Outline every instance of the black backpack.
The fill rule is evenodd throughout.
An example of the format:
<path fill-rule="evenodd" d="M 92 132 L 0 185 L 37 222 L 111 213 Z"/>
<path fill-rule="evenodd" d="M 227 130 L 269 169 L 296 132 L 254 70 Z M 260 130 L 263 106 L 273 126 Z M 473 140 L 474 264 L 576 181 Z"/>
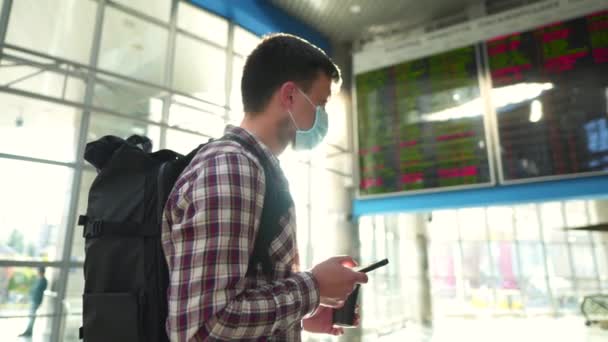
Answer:
<path fill-rule="evenodd" d="M 80 337 L 86 342 L 164 342 L 169 340 L 165 328 L 167 313 L 167 292 L 169 277 L 160 237 L 164 206 L 177 179 L 203 145 L 184 156 L 169 150 L 162 150 L 151 153 L 152 144 L 147 137 L 133 136 L 126 140 L 113 136 L 107 136 L 86 145 L 85 159 L 99 170 L 89 192 L 87 214 L 79 218 L 78 224 L 84 226 L 83 235 L 86 240 L 85 248 L 83 310 L 83 326 L 80 330 Z M 273 267 L 268 251 L 270 243 L 280 232 L 279 220 L 289 209 L 293 203 L 288 191 L 281 189 L 276 183 L 277 176 L 268 159 L 247 142 L 234 134 L 220 139 L 235 141 L 258 158 L 264 169 L 266 178 L 264 206 L 259 230 L 254 245 L 254 250 L 248 266 L 248 275 L 255 275 L 259 268 L 265 276 L 272 276 Z"/>

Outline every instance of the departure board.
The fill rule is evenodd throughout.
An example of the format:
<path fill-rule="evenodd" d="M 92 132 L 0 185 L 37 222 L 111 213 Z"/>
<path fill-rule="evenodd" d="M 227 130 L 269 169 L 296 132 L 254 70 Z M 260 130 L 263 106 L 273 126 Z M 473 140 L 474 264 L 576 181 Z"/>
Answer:
<path fill-rule="evenodd" d="M 571 20 L 555 23 L 524 32 L 515 33 L 487 41 L 486 46 L 492 85 L 491 99 L 496 110 L 502 174 L 503 180 L 510 181 L 593 172 L 608 171 L 608 10 Z"/>
<path fill-rule="evenodd" d="M 450 188 L 491 183 L 484 120 L 483 102 L 480 96 L 476 45 L 462 48 L 356 75 L 359 175 L 359 194 L 363 196 L 388 194 Z"/>

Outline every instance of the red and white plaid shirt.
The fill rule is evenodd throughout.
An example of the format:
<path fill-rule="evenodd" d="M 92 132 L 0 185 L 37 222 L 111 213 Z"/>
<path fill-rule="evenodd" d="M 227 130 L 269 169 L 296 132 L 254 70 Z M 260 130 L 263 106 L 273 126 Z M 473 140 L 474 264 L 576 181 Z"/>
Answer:
<path fill-rule="evenodd" d="M 222 140 L 206 145 L 196 156 L 177 181 L 165 207 L 162 231 L 162 242 L 170 274 L 168 297 L 169 312 L 166 327 L 171 341 L 206 341 L 229 340 L 272 341 L 301 341 L 301 320 L 315 310 L 319 303 L 318 287 L 310 272 L 298 272 L 298 258 L 295 225 L 295 211 L 293 207 L 281 220 L 282 231 L 270 244 L 270 255 L 274 265 L 274 279 L 267 279 L 260 271 L 256 277 L 245 276 L 260 222 L 264 202 L 265 182 L 264 170 L 257 158 L 236 142 Z M 237 135 L 266 155 L 281 176 L 280 186 L 289 187 L 276 158 L 255 136 L 240 127 L 228 126 L 225 133 Z"/>

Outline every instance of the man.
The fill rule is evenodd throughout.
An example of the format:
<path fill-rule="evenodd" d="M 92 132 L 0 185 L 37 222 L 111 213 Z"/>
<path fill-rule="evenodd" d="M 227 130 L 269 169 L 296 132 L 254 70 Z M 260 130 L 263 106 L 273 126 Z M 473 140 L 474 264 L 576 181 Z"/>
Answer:
<path fill-rule="evenodd" d="M 46 290 L 48 283 L 47 279 L 45 277 L 45 268 L 41 266 L 38 270 L 38 278 L 30 289 L 30 299 L 31 303 L 30 310 L 30 320 L 27 328 L 24 333 L 21 334 L 20 337 L 31 337 L 33 333 L 33 329 L 36 317 L 36 312 L 42 302 L 45 289 Z"/>
<path fill-rule="evenodd" d="M 245 116 L 240 127 L 227 126 L 225 138 L 211 143 L 200 150 L 178 180 L 165 207 L 162 239 L 170 273 L 169 297 L 168 334 L 172 341 L 206 341 L 229 340 L 272 341 L 299 341 L 302 328 L 318 333 L 341 334 L 342 330 L 332 327 L 330 307 L 340 306 L 356 284 L 368 282 L 366 275 L 350 269 L 356 263 L 349 257 L 335 257 L 317 265 L 309 272 L 299 272 L 293 201 L 278 223 L 280 230 L 265 250 L 272 261 L 272 272 L 265 274 L 260 266 L 252 273 L 248 263 L 254 252 L 257 234 L 266 227 L 260 227 L 266 182 L 274 182 L 288 193 L 288 185 L 277 158 L 291 142 L 296 149 L 310 149 L 319 143 L 327 132 L 327 116 L 324 107 L 330 95 L 331 83 L 340 79 L 338 69 L 322 50 L 295 36 L 278 34 L 265 38 L 248 57 L 243 72 L 241 86 Z M 265 174 L 264 166 L 257 156 L 263 156 L 271 164 L 272 175 Z M 244 141 L 255 149 L 255 155 L 233 139 Z"/>

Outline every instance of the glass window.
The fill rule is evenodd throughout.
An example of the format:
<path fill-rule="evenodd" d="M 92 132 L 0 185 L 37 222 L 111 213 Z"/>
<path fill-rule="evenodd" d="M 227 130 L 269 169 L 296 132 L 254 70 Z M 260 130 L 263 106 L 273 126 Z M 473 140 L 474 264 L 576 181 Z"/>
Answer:
<path fill-rule="evenodd" d="M 360 246 L 361 262 L 363 262 L 366 260 L 374 260 L 373 250 L 374 238 L 373 216 L 364 216 L 359 218 L 359 242 Z"/>
<path fill-rule="evenodd" d="M 73 173 L 71 169 L 67 167 L 4 159 L 0 159 L 0 169 L 2 173 L 0 180 L 0 188 L 6 196 L 0 196 L 0 255 L 0 259 L 19 260 L 56 260 L 61 257 L 63 240 L 67 221 Z"/>
<path fill-rule="evenodd" d="M 65 301 L 66 315 L 82 315 L 82 296 L 84 292 L 84 273 L 82 268 L 69 268 L 68 278 Z"/>
<path fill-rule="evenodd" d="M 11 154 L 67 162 L 71 162 L 75 160 L 81 117 L 81 111 L 75 108 L 38 100 L 4 93 L 0 93 L 0 100 L 4 112 L 0 116 L 0 153 Z"/>
<path fill-rule="evenodd" d="M 586 202 L 582 200 L 578 200 L 576 201 L 566 201 L 564 204 L 564 209 L 566 214 L 567 226 L 572 228 L 581 227 L 587 226 L 589 222 L 587 212 Z"/>
<path fill-rule="evenodd" d="M 434 241 L 454 241 L 459 240 L 457 210 L 442 210 L 440 211 L 433 211 L 431 215 L 430 221 L 428 224 L 427 229 L 429 240 Z"/>
<path fill-rule="evenodd" d="M 82 327 L 82 314 L 70 314 L 66 316 L 65 315 L 64 320 L 63 339 L 60 340 L 63 342 L 78 342 L 83 341 L 79 337 L 79 328 Z"/>
<path fill-rule="evenodd" d="M 300 270 L 306 270 L 312 268 L 312 259 L 309 263 L 308 247 L 309 241 L 309 213 L 308 209 L 306 205 L 299 202 L 294 198 L 296 210 L 296 216 L 297 230 L 296 228 L 300 263 Z"/>
<path fill-rule="evenodd" d="M 306 206 L 309 202 L 309 173 L 309 169 L 308 165 L 301 163 L 296 160 L 283 158 L 281 155 L 281 165 L 285 175 L 289 182 L 291 195 L 296 203 L 300 203 Z"/>
<path fill-rule="evenodd" d="M 200 145 L 207 142 L 209 138 L 196 134 L 188 133 L 172 129 L 167 129 L 166 136 L 166 148 L 177 152 L 181 154 L 187 154 Z"/>
<path fill-rule="evenodd" d="M 329 123 L 328 124 L 328 132 L 325 141 L 329 144 L 335 145 L 345 150 L 348 150 L 348 132 L 350 131 L 350 127 L 348 127 L 347 112 L 345 102 L 347 100 L 340 92 L 339 94 L 332 96 L 326 106 L 326 110 L 328 114 Z"/>
<path fill-rule="evenodd" d="M 203 38 L 204 39 L 222 46 L 227 46 L 228 38 L 228 21 L 220 17 L 180 0 L 178 10 L 178 27 Z"/>
<path fill-rule="evenodd" d="M 343 230 L 344 224 L 344 216 L 336 213 L 328 212 L 320 208 L 315 208 L 314 205 L 311 209 L 311 215 L 310 219 L 311 223 L 311 235 L 313 254 L 312 258 L 313 264 L 317 264 L 325 260 L 338 254 L 338 249 L 341 244 L 338 238 L 338 231 Z"/>
<path fill-rule="evenodd" d="M 113 135 L 125 139 L 135 134 L 149 137 L 153 144 L 153 150 L 158 150 L 160 147 L 160 126 L 155 125 L 140 121 L 123 118 L 113 115 L 98 113 L 92 113 L 87 139 L 88 142 L 98 139 L 106 135 Z"/>
<path fill-rule="evenodd" d="M 462 242 L 463 258 L 463 267 L 464 275 L 471 278 L 480 279 L 488 279 L 493 276 L 490 253 L 486 242 Z"/>
<path fill-rule="evenodd" d="M 312 261 L 314 265 L 326 259 L 335 255 L 335 249 L 337 244 L 336 223 L 335 215 L 328 215 L 327 211 L 317 207 L 311 207 L 310 215 L 311 233 L 309 238 L 312 240 Z"/>
<path fill-rule="evenodd" d="M 460 252 L 458 242 L 451 242 L 447 243 L 437 242 L 433 242 L 428 245 L 429 271 L 432 276 L 437 278 L 441 278 L 447 281 L 451 279 L 451 282 L 455 282 L 457 277 L 461 274 L 461 263 Z"/>
<path fill-rule="evenodd" d="M 240 126 L 244 117 L 244 113 L 241 111 L 237 111 L 239 112 L 230 112 L 229 115 L 229 119 L 228 124 L 230 124 L 236 126 Z"/>
<path fill-rule="evenodd" d="M 50 0 L 20 0 L 13 1 L 6 39 L 8 43 L 54 56 L 72 60 L 84 64 L 89 64 L 89 59 L 93 36 L 97 5 L 97 1 L 81 0 L 66 0 L 62 1 Z"/>
<path fill-rule="evenodd" d="M 596 225 L 600 223 L 598 212 L 595 201 L 593 200 L 586 201 L 586 203 L 589 222 L 589 225 Z"/>
<path fill-rule="evenodd" d="M 160 20 L 164 21 L 168 21 L 170 13 L 171 5 L 171 0 L 113 0 L 115 2 L 134 9 L 148 15 Z"/>
<path fill-rule="evenodd" d="M 520 273 L 523 278 L 540 276 L 543 277 L 545 276 L 545 271 L 544 258 L 541 244 L 538 242 L 519 242 L 519 248 L 520 258 L 522 262 L 521 267 L 522 268 Z"/>
<path fill-rule="evenodd" d="M 474 315 L 483 313 L 489 311 L 494 307 L 495 299 L 493 291 L 494 283 L 493 279 L 489 278 L 468 278 L 464 280 L 464 298 L 465 300 L 463 309 L 466 314 L 472 314 Z"/>
<path fill-rule="evenodd" d="M 136 83 L 121 80 L 111 77 L 102 76 L 97 79 L 94 92 L 93 103 L 95 107 L 102 108 L 128 115 L 139 119 L 160 122 L 162 118 L 163 103 L 163 99 L 166 98 L 166 93 L 156 88 L 142 86 Z"/>
<path fill-rule="evenodd" d="M 374 219 L 374 246 L 373 244 L 375 254 L 374 255 L 375 259 L 380 259 L 377 257 L 386 256 L 386 249 L 385 232 L 386 234 L 385 216 L 375 216 Z"/>
<path fill-rule="evenodd" d="M 208 137 L 221 137 L 224 131 L 225 125 L 224 117 L 218 114 L 202 111 L 197 109 L 192 106 L 182 105 L 183 104 L 173 103 L 170 108 L 169 121 L 169 126 L 199 132 Z"/>
<path fill-rule="evenodd" d="M 113 8 L 106 8 L 100 50 L 98 67 L 110 71 L 125 75 L 129 77 L 146 81 L 157 84 L 162 84 L 164 75 L 166 54 L 166 45 L 168 37 L 167 29 L 132 16 Z"/>
<path fill-rule="evenodd" d="M 593 278 L 597 275 L 593 258 L 593 250 L 589 244 L 572 244 L 571 247 L 573 259 L 573 262 L 575 266 L 575 273 L 576 277 L 581 278 Z"/>
<path fill-rule="evenodd" d="M 234 54 L 232 61 L 232 78 L 231 87 L 230 102 L 229 104 L 231 109 L 229 117 L 229 123 L 235 125 L 240 125 L 244 117 L 244 111 L 242 97 L 241 86 L 241 82 L 245 61 L 245 59 Z"/>
<path fill-rule="evenodd" d="M 37 267 L 0 267 L 0 335 L 5 338 L 15 337 L 24 332 L 32 324 L 32 335 L 34 341 L 46 340 L 50 334 L 57 294 L 55 284 L 59 274 L 57 269 L 46 267 L 42 275 Z"/>
<path fill-rule="evenodd" d="M 561 202 L 550 202 L 548 203 L 542 203 L 540 206 L 541 217 L 542 223 L 543 233 L 545 241 L 551 241 L 560 242 L 566 240 L 566 235 L 563 229 L 565 224 L 563 220 L 563 217 L 561 209 Z"/>
<path fill-rule="evenodd" d="M 570 243 L 590 243 L 591 241 L 592 236 L 589 231 L 583 230 L 568 230 L 566 233 L 567 238 Z"/>
<path fill-rule="evenodd" d="M 607 234 L 599 231 L 592 231 L 594 232 L 590 232 L 591 238 L 592 241 L 597 244 L 600 244 L 604 242 L 604 237 Z M 607 240 L 608 242 L 608 239 Z"/>
<path fill-rule="evenodd" d="M 176 58 L 174 66 L 173 85 L 175 89 L 198 98 L 218 104 L 222 106 L 226 104 L 226 91 L 225 87 L 226 77 L 226 54 L 224 50 L 212 46 L 198 41 L 184 35 L 178 34 L 176 40 Z"/>
<path fill-rule="evenodd" d="M 547 251 L 548 267 L 550 276 L 563 277 L 571 277 L 572 275 L 571 265 L 570 265 L 568 248 L 566 244 L 558 243 L 546 244 Z"/>
<path fill-rule="evenodd" d="M 552 311 L 552 306 L 551 299 L 547 290 L 546 281 L 544 278 L 539 277 L 535 277 L 522 285 L 523 290 L 522 291 L 524 298 L 526 310 L 529 314 L 542 313 L 547 313 Z"/>
<path fill-rule="evenodd" d="M 551 277 L 550 280 L 550 285 L 552 289 L 554 299 L 557 304 L 558 308 L 563 311 L 576 312 L 574 311 L 580 312 L 580 304 L 578 296 L 574 289 L 574 280 L 570 278 L 558 277 Z"/>
<path fill-rule="evenodd" d="M 400 237 L 401 241 L 413 241 L 418 239 L 419 232 L 424 232 L 426 227 L 419 227 L 418 225 L 422 223 L 424 225 L 428 216 L 427 214 L 412 213 L 404 214 L 397 214 L 397 221 L 396 225 L 397 229 L 395 232 Z M 426 239 L 427 245 L 430 241 L 427 234 Z M 418 216 L 422 216 L 422 218 Z"/>
<path fill-rule="evenodd" d="M 86 169 L 83 170 L 78 201 L 78 208 L 76 214 L 76 218 L 81 215 L 86 215 L 89 190 L 94 180 L 97 175 L 96 171 Z M 84 261 L 85 253 L 85 240 L 82 236 L 82 231 L 83 227 L 77 225 L 75 228 L 75 233 L 73 239 L 71 256 L 73 261 Z"/>
<path fill-rule="evenodd" d="M 11 62 L 11 57 L 6 57 L 2 66 L 0 66 L 0 83 L 11 88 L 17 89 L 41 95 L 82 103 L 84 97 L 86 82 L 84 76 L 77 77 L 69 76 L 66 68 L 57 67 L 57 70 L 50 70 L 24 65 L 5 65 Z M 54 63 L 50 59 L 44 63 Z"/>
<path fill-rule="evenodd" d="M 520 286 L 517 280 L 513 278 L 509 279 L 508 278 L 499 279 L 496 285 L 496 300 L 495 305 L 496 311 L 501 312 L 518 312 L 524 309 L 524 298 L 520 290 Z"/>
<path fill-rule="evenodd" d="M 520 242 L 519 247 L 520 258 L 522 262 L 520 276 L 520 285 L 524 298 L 526 309 L 535 312 L 548 312 L 551 308 L 550 298 L 547 289 L 547 283 L 544 262 L 545 262 L 542 251 L 542 245 L 538 242 Z"/>
<path fill-rule="evenodd" d="M 353 172 L 352 155 L 349 153 L 339 152 L 335 152 L 332 154 L 328 153 L 324 158 L 324 163 L 327 170 L 337 171 L 343 179 L 346 185 L 347 184 L 352 181 L 352 170 Z M 325 145 L 328 150 L 330 145 Z"/>
<path fill-rule="evenodd" d="M 478 240 L 482 240 L 484 241 L 488 239 L 486 229 L 486 225 L 485 208 L 471 208 L 469 209 L 462 209 L 458 210 L 458 216 L 460 228 L 460 232 L 462 240 L 469 240 L 473 241 Z"/>
<path fill-rule="evenodd" d="M 532 204 L 527 205 L 514 206 L 515 222 L 517 231 L 516 236 L 518 240 L 535 241 L 540 240 L 539 221 L 538 223 L 537 209 L 536 205 Z"/>
<path fill-rule="evenodd" d="M 414 278 L 421 276 L 423 271 L 420 264 L 420 254 L 418 250 L 418 246 L 415 240 L 403 240 L 400 245 L 396 245 L 401 241 L 397 240 L 393 242 L 389 241 L 389 245 L 391 242 L 395 248 L 393 251 L 394 256 L 388 256 L 391 262 L 394 274 L 407 277 Z M 437 260 L 445 262 L 447 261 L 448 265 L 441 265 L 445 268 L 442 270 L 437 270 L 441 273 L 448 273 L 449 269 L 449 260 Z M 448 266 L 446 270 L 445 266 Z"/>
<path fill-rule="evenodd" d="M 244 66 L 245 61 L 242 57 L 234 56 L 232 62 L 233 63 L 232 70 L 232 80 L 231 87 L 230 104 L 231 110 L 234 115 L 233 121 L 239 123 L 242 118 L 243 114 L 243 107 L 241 87 L 241 82 Z"/>
<path fill-rule="evenodd" d="M 601 278 L 606 282 L 608 282 L 608 242 L 606 243 L 599 243 L 595 245 L 596 255 L 596 259 L 598 263 L 598 271 Z"/>
<path fill-rule="evenodd" d="M 323 208 L 330 211 L 336 212 L 347 212 L 349 204 L 347 196 L 347 192 L 345 188 L 345 180 L 342 176 L 318 167 L 313 167 L 311 179 L 315 180 L 314 187 L 318 186 L 322 189 L 331 189 L 331 191 L 326 192 L 312 191 L 312 197 L 311 199 L 313 207 Z"/>
<path fill-rule="evenodd" d="M 234 33 L 234 45 L 233 50 L 237 53 L 244 56 L 248 56 L 261 41 L 262 39 L 256 35 L 240 27 L 235 26 Z"/>
<path fill-rule="evenodd" d="M 312 150 L 308 152 L 305 152 L 309 158 L 310 161 L 314 168 L 318 170 L 317 172 L 321 172 L 320 170 L 324 170 L 329 167 L 327 166 L 329 158 L 326 158 L 328 149 L 326 144 L 321 144 Z M 298 154 L 302 153 L 302 151 L 297 151 L 293 151 Z M 293 146 L 290 147 L 293 149 Z"/>
<path fill-rule="evenodd" d="M 455 277 L 442 278 L 438 277 L 431 278 L 431 291 L 433 310 L 433 314 L 437 317 L 458 314 L 462 313 L 462 301 L 460 298 L 458 285 L 462 282 L 457 282 Z"/>
<path fill-rule="evenodd" d="M 586 278 L 582 279 L 578 278 L 576 282 L 577 287 L 580 300 L 582 300 L 584 296 L 596 294 L 600 293 L 601 287 L 600 289 L 600 285 L 596 279 L 592 279 Z"/>
<path fill-rule="evenodd" d="M 213 113 L 223 117 L 225 111 L 225 107 L 221 105 L 216 104 L 203 100 L 195 98 L 188 96 L 184 96 L 175 94 L 171 97 L 173 102 L 181 105 L 187 106 L 209 113 Z"/>
<path fill-rule="evenodd" d="M 82 296 L 84 292 L 84 277 L 82 268 L 69 268 L 68 279 L 66 292 L 66 296 L 64 302 L 65 314 L 64 318 L 63 339 L 60 341 L 67 342 L 76 342 L 81 341 L 79 338 L 79 329 L 82 325 Z"/>
<path fill-rule="evenodd" d="M 589 218 L 589 225 L 596 225 L 601 223 L 608 222 L 608 217 L 604 213 L 607 203 L 605 200 L 596 199 L 596 200 L 587 200 L 587 206 Z"/>
<path fill-rule="evenodd" d="M 515 238 L 514 235 L 513 225 L 514 221 L 513 214 L 513 209 L 510 207 L 491 207 L 487 209 L 488 224 L 490 236 L 490 240 L 512 240 Z"/>
<path fill-rule="evenodd" d="M 493 268 L 499 281 L 498 285 L 503 289 L 514 289 L 518 287 L 516 280 L 516 278 L 519 273 L 519 269 L 517 257 L 517 251 L 514 243 L 507 241 L 500 241 L 496 242 L 491 242 Z"/>

